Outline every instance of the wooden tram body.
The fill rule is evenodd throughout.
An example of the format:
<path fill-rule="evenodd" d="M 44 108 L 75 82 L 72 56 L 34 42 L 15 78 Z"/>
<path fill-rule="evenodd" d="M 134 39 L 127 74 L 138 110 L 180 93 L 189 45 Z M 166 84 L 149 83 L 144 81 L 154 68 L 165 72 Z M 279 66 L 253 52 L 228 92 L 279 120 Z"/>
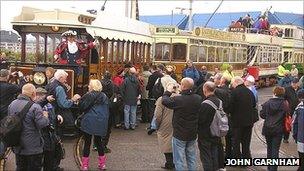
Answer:
<path fill-rule="evenodd" d="M 242 68 L 250 68 L 254 73 L 257 82 L 263 85 L 277 75 L 277 66 L 284 61 L 304 65 L 303 46 L 303 28 L 293 28 L 298 33 L 290 37 L 281 37 L 259 34 L 221 31 L 208 28 L 196 28 L 192 31 L 186 31 L 170 26 L 166 26 L 156 27 L 152 25 L 125 17 L 116 17 L 103 12 L 95 15 L 64 11 L 59 10 L 47 11 L 24 7 L 20 15 L 14 18 L 13 27 L 21 37 L 21 61 L 11 64 L 17 70 L 21 70 L 28 74 L 35 74 L 35 67 L 42 68 L 50 66 L 67 70 L 70 74 L 68 83 L 72 88 L 70 94 L 71 96 L 75 93 L 83 94 L 86 90 L 90 78 L 96 78 L 100 79 L 103 72 L 107 70 L 114 73 L 127 62 L 131 62 L 139 69 L 143 64 L 160 63 L 170 64 L 176 66 L 176 73 L 180 76 L 187 60 L 190 58 L 198 69 L 205 64 L 210 72 L 216 67 L 220 68 L 227 63 L 234 67 L 236 75 L 242 75 Z M 86 41 L 90 37 L 97 38 L 101 43 L 89 52 L 82 62 L 81 66 L 84 73 L 77 78 L 72 69 L 77 66 L 55 64 L 53 58 L 56 46 L 61 42 L 61 33 L 71 29 L 77 31 L 77 38 Z M 34 57 L 34 61 L 29 61 L 31 56 Z M 286 28 L 295 26 L 279 26 Z"/>
<path fill-rule="evenodd" d="M 102 73 L 107 70 L 113 73 L 127 62 L 132 62 L 137 68 L 145 63 L 152 63 L 151 54 L 152 39 L 151 30 L 152 25 L 127 18 L 116 17 L 102 12 L 97 15 L 85 14 L 58 10 L 46 11 L 27 7 L 23 7 L 21 14 L 14 18 L 13 25 L 14 30 L 18 32 L 21 37 L 21 61 L 11 63 L 12 70 L 20 70 L 27 74 L 34 75 L 34 84 L 35 82 L 35 68 L 44 68 L 38 72 L 44 73 L 44 69 L 49 66 L 58 69 L 63 69 L 69 72 L 68 83 L 71 87 L 69 94 L 71 96 L 75 93 L 83 94 L 86 90 L 90 78 L 94 78 L 101 79 Z M 65 65 L 56 64 L 53 57 L 56 49 L 62 38 L 61 34 L 70 29 L 77 31 L 77 38 L 87 42 L 88 38 L 92 37 L 99 40 L 99 44 L 87 54 L 80 65 L 84 73 L 77 77 L 72 69 L 79 66 Z M 45 85 L 45 80 L 44 83 L 38 85 Z M 32 61 L 29 60 L 32 56 Z"/>

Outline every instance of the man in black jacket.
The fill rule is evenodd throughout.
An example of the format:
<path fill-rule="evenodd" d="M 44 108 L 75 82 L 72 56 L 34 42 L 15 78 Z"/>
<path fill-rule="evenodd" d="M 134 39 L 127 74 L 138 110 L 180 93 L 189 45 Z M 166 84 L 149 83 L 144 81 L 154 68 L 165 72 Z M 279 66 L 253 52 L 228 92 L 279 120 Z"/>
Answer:
<path fill-rule="evenodd" d="M 112 97 L 114 93 L 114 85 L 111 79 L 112 76 L 110 72 L 108 71 L 107 70 L 104 74 L 104 78 L 101 80 L 102 88 L 102 92 L 104 92 L 108 98 L 110 102 L 109 112 L 110 112 L 109 118 L 108 121 L 108 127 L 106 136 L 104 137 L 102 142 L 104 145 L 105 149 L 105 153 L 110 153 L 111 151 L 107 146 L 108 144 L 111 132 L 111 130 L 114 120 L 114 116 L 113 114 L 115 109 L 112 107 L 114 107 L 113 104 Z M 97 151 L 97 148 L 96 149 Z"/>
<path fill-rule="evenodd" d="M 220 149 L 222 145 L 221 142 L 221 138 L 212 136 L 210 130 L 210 126 L 213 120 L 216 111 L 212 106 L 208 104 L 203 102 L 201 105 L 199 112 L 198 129 L 198 145 L 200 152 L 200 156 L 203 166 L 204 170 L 209 171 L 218 170 L 220 167 L 219 160 L 218 156 L 222 156 L 225 154 L 219 154 L 224 152 Z M 206 100 L 210 100 L 213 104 L 214 103 L 218 108 L 220 103 L 220 98 L 216 97 L 214 93 L 216 88 L 215 84 L 212 82 L 208 81 L 204 84 L 203 88 L 203 92 L 206 97 Z"/>
<path fill-rule="evenodd" d="M 231 115 L 233 138 L 233 152 L 234 158 L 251 158 L 250 147 L 252 129 L 254 122 L 254 113 L 255 113 L 254 109 L 256 105 L 255 98 L 252 92 L 245 86 L 242 78 L 237 76 L 233 78 L 232 83 L 232 87 L 234 88 L 231 93 Z M 240 144 L 242 144 L 242 153 L 240 150 Z"/>
<path fill-rule="evenodd" d="M 173 127 L 173 134 L 172 145 L 174 162 L 176 170 L 196 170 L 196 143 L 198 123 L 198 112 L 200 107 L 201 101 L 201 97 L 198 95 L 193 93 L 192 89 L 194 85 L 194 81 L 190 78 L 187 77 L 182 79 L 181 84 L 181 96 L 170 97 L 174 90 L 171 84 L 170 85 L 165 92 L 162 99 L 162 104 L 168 108 L 174 110 L 173 115 L 172 123 Z M 188 164 L 188 169 L 183 167 Z"/>
<path fill-rule="evenodd" d="M 6 69 L 1 69 L 0 72 L 0 102 L 1 100 L 0 107 L 0 120 L 6 116 L 7 116 L 8 107 L 10 103 L 14 100 L 21 91 L 22 86 L 24 83 L 19 84 L 19 85 L 8 83 L 10 72 Z M 22 75 L 17 74 L 20 76 Z"/>
<path fill-rule="evenodd" d="M 291 85 L 285 88 L 285 99 L 288 101 L 289 105 L 289 109 L 290 115 L 294 115 L 293 114 L 295 110 L 295 109 L 299 103 L 299 100 L 297 96 L 297 92 L 299 89 L 299 80 L 298 78 L 294 78 L 292 81 Z M 284 131 L 284 138 L 283 142 L 286 143 L 288 143 L 289 135 L 289 133 L 285 133 Z"/>

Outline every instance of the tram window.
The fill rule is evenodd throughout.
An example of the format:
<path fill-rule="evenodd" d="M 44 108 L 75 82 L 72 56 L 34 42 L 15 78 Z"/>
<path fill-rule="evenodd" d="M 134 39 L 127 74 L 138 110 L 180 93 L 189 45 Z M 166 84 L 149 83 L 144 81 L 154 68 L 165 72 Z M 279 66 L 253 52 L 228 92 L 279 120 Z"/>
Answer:
<path fill-rule="evenodd" d="M 187 55 L 186 51 L 187 52 L 186 48 L 186 44 L 178 43 L 174 44 L 173 45 L 173 53 L 172 60 L 177 60 L 182 61 L 180 60 L 185 61 L 186 59 L 186 53 Z"/>
<path fill-rule="evenodd" d="M 243 62 L 243 53 L 242 49 L 237 49 L 237 55 L 236 62 Z"/>
<path fill-rule="evenodd" d="M 198 55 L 199 59 L 199 62 L 206 62 L 206 57 L 207 47 L 203 46 L 204 47 L 199 47 Z"/>
<path fill-rule="evenodd" d="M 222 62 L 223 58 L 223 48 L 216 48 L 216 61 L 214 62 Z"/>
<path fill-rule="evenodd" d="M 157 45 L 156 43 L 155 50 L 156 53 L 155 56 L 156 54 L 155 59 L 158 60 L 169 60 L 170 54 L 170 44 L 164 43 L 158 43 Z"/>
<path fill-rule="evenodd" d="M 127 54 L 127 51 L 130 52 L 130 49 L 127 42 L 125 42 L 124 45 L 124 51 L 123 62 L 125 62 L 129 61 L 129 54 Z"/>
<path fill-rule="evenodd" d="M 215 62 L 215 48 L 213 47 L 208 47 L 208 62 Z"/>
<path fill-rule="evenodd" d="M 237 55 L 236 54 L 237 52 L 235 48 L 231 49 L 229 58 L 229 62 L 235 62 L 236 57 Z"/>
<path fill-rule="evenodd" d="M 47 36 L 47 61 L 45 62 L 49 63 L 52 63 L 54 58 L 53 59 L 55 51 L 57 47 L 60 43 L 60 35 L 58 34 L 54 35 L 56 34 L 51 34 Z"/>
<path fill-rule="evenodd" d="M 26 53 L 25 62 L 43 62 L 44 60 L 44 53 L 45 55 L 44 46 L 45 42 L 44 39 L 44 35 L 35 33 L 31 33 L 26 35 Z"/>
<path fill-rule="evenodd" d="M 284 37 L 291 37 L 289 38 L 293 37 L 293 29 L 286 28 L 285 31 L 284 35 L 286 36 Z"/>
<path fill-rule="evenodd" d="M 273 56 L 273 52 L 274 51 L 270 50 L 268 52 L 267 62 L 274 62 Z"/>
<path fill-rule="evenodd" d="M 229 49 L 225 48 L 223 51 L 223 62 L 229 62 Z"/>
<path fill-rule="evenodd" d="M 242 60 L 243 62 L 247 62 L 247 50 L 246 49 L 242 49 Z"/>
<path fill-rule="evenodd" d="M 194 61 L 192 62 L 197 62 L 198 52 L 198 46 L 192 45 L 190 48 L 190 52 L 189 56 L 190 60 Z"/>

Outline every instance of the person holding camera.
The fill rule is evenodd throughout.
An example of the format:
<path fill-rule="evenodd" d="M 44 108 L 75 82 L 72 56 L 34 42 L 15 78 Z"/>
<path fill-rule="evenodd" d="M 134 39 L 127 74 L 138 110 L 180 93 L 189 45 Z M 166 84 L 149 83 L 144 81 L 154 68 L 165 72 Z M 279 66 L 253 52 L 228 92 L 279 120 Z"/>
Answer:
<path fill-rule="evenodd" d="M 8 108 L 9 104 L 16 98 L 19 93 L 21 93 L 21 90 L 23 83 L 18 85 L 9 83 L 10 76 L 11 77 L 13 77 L 19 75 L 20 77 L 20 79 L 23 75 L 19 70 L 19 74 L 16 72 L 12 72 L 14 73 L 10 74 L 10 71 L 6 69 L 1 69 L 0 72 L 0 102 L 1 100 L 0 107 L 0 120 L 6 116 L 7 116 Z"/>
<path fill-rule="evenodd" d="M 36 89 L 36 99 L 35 101 L 40 104 L 43 110 L 44 111 L 48 112 L 49 125 L 46 127 L 42 129 L 42 135 L 44 142 L 43 152 L 44 156 L 43 163 L 43 170 L 46 171 L 56 171 L 63 170 L 59 167 L 61 159 L 64 158 L 62 150 L 61 141 L 58 135 L 57 134 L 57 127 L 58 123 L 61 124 L 63 123 L 63 119 L 61 115 L 56 115 L 53 106 L 47 101 L 51 101 L 55 100 L 52 96 L 50 97 L 51 96 L 46 97 L 47 93 L 47 91 L 40 87 Z"/>
<path fill-rule="evenodd" d="M 173 131 L 172 122 L 173 114 L 173 110 L 166 107 L 162 104 L 162 97 L 159 97 L 156 102 L 156 106 L 154 114 L 155 121 L 158 128 L 157 129 L 157 133 L 158 141 L 161 151 L 165 156 L 166 162 L 164 167 L 161 168 L 168 169 L 174 169 L 173 157 L 172 148 L 172 141 Z M 166 87 L 166 89 L 171 88 L 173 89 L 172 95 L 169 97 L 173 97 L 178 95 L 179 94 L 179 90 L 178 85 L 176 82 L 169 82 Z"/>

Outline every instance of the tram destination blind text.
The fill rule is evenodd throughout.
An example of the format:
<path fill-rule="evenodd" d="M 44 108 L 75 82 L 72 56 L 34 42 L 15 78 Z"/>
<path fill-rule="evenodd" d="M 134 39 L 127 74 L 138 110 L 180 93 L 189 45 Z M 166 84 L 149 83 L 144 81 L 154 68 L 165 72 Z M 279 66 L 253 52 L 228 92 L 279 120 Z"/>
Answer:
<path fill-rule="evenodd" d="M 300 162 L 300 159 L 298 158 L 277 158 L 273 159 L 267 158 L 247 158 L 241 159 L 233 158 L 229 158 L 225 160 L 225 165 L 228 166 L 299 166 Z"/>

